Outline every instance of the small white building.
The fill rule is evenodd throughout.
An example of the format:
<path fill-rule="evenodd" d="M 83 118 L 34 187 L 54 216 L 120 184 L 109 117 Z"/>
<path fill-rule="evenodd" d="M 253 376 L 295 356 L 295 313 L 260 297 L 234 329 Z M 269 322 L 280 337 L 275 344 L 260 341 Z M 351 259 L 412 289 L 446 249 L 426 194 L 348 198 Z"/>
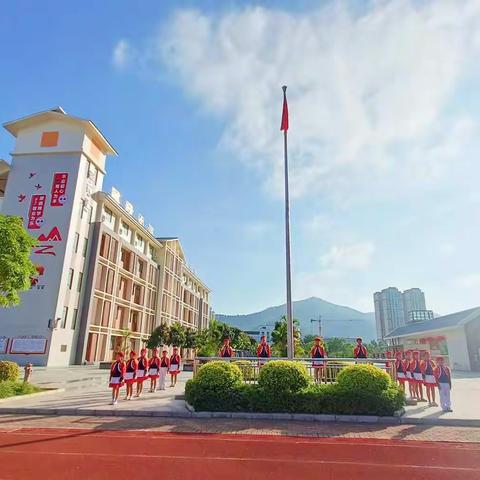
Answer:
<path fill-rule="evenodd" d="M 434 356 L 447 352 L 448 362 L 453 370 L 466 371 L 480 371 L 480 306 L 471 309 L 451 314 L 422 322 L 413 323 L 397 328 L 384 338 L 396 350 L 429 350 Z"/>

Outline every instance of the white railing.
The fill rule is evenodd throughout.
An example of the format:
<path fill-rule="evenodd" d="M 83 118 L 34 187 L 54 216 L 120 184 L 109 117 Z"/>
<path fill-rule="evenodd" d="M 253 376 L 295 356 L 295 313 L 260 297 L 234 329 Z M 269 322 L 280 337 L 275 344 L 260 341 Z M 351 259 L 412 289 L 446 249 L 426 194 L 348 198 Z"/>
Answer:
<path fill-rule="evenodd" d="M 349 365 L 358 364 L 371 364 L 385 371 L 395 381 L 396 374 L 395 369 L 395 360 L 382 358 L 383 359 L 370 358 L 364 359 L 342 358 L 331 358 L 314 359 L 323 362 L 323 368 L 320 369 L 319 380 L 325 383 L 335 383 L 338 372 L 343 368 Z M 255 357 L 232 357 L 228 358 L 220 357 L 195 357 L 193 361 L 193 375 L 195 376 L 199 368 L 204 364 L 213 361 L 220 361 L 235 362 L 241 370 L 246 383 L 257 383 L 259 372 L 263 364 L 275 360 L 289 360 L 284 357 L 261 358 Z M 312 378 L 315 378 L 315 370 L 312 358 L 296 358 L 291 361 L 302 363 L 306 368 Z"/>

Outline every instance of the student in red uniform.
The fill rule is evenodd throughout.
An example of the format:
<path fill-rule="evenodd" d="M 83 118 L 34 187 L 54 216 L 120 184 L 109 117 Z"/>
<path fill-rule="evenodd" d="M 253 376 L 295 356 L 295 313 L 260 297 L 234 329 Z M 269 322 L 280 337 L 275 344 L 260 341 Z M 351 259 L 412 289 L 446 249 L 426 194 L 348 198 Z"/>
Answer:
<path fill-rule="evenodd" d="M 140 356 L 138 360 L 138 366 L 136 379 L 137 385 L 136 397 L 140 397 L 143 390 L 143 382 L 148 379 L 148 366 L 149 362 L 147 356 L 147 350 L 143 347 L 140 352 Z"/>
<path fill-rule="evenodd" d="M 170 358 L 170 363 L 169 370 L 171 378 L 171 383 L 170 387 L 174 387 L 175 386 L 177 381 L 177 377 L 180 372 L 181 357 L 180 356 L 178 352 L 178 348 L 174 346 L 173 351 L 173 353 Z"/>
<path fill-rule="evenodd" d="M 310 354 L 313 360 L 312 364 L 314 371 L 314 378 L 316 383 L 320 383 L 324 373 L 325 362 L 323 360 L 319 360 L 326 358 L 326 351 L 321 337 L 316 337 L 314 340 L 314 344 L 311 349 Z"/>
<path fill-rule="evenodd" d="M 136 381 L 136 376 L 138 368 L 138 363 L 136 359 L 136 352 L 131 350 L 130 355 L 130 359 L 126 363 L 125 381 L 126 387 L 126 395 L 125 400 L 131 400 L 133 393 L 133 386 Z"/>
<path fill-rule="evenodd" d="M 167 355 L 168 351 L 164 349 L 162 352 L 162 355 L 160 359 L 160 368 L 159 375 L 160 373 L 159 384 L 159 390 L 165 390 L 165 386 L 166 376 L 169 369 L 170 363 L 170 361 Z"/>
<path fill-rule="evenodd" d="M 368 353 L 366 348 L 363 344 L 362 337 L 361 339 L 360 337 L 356 339 L 357 344 L 353 351 L 354 357 L 358 359 L 367 358 Z"/>
<path fill-rule="evenodd" d="M 222 347 L 219 352 L 219 356 L 223 358 L 230 358 L 234 356 L 234 351 L 232 347 L 230 345 L 230 339 L 226 338 Z"/>
<path fill-rule="evenodd" d="M 405 362 L 404 360 L 405 370 L 406 380 L 408 384 L 409 388 L 409 395 L 412 400 L 415 396 L 413 377 L 410 367 L 411 367 L 412 357 L 412 352 L 413 351 L 409 350 L 405 352 Z"/>
<path fill-rule="evenodd" d="M 112 363 L 110 371 L 109 385 L 112 390 L 112 399 L 111 404 L 114 405 L 118 403 L 119 389 L 123 386 L 125 371 L 126 369 L 124 360 L 124 356 L 123 352 L 117 352 L 115 362 Z"/>
<path fill-rule="evenodd" d="M 260 343 L 257 347 L 257 357 L 259 358 L 258 362 L 259 368 L 267 362 L 263 359 L 270 358 L 271 354 L 271 349 L 268 343 L 267 343 L 265 335 L 262 335 L 261 338 Z"/>
<path fill-rule="evenodd" d="M 437 383 L 439 391 L 440 403 L 441 408 L 445 412 L 452 412 L 451 405 L 450 395 L 452 383 L 451 380 L 451 373 L 449 367 L 444 365 L 444 357 L 436 357 L 437 367 L 435 368 L 434 373 Z"/>
<path fill-rule="evenodd" d="M 423 391 L 423 375 L 421 370 L 420 353 L 419 351 L 413 351 L 413 358 L 410 364 L 410 370 L 412 374 L 413 380 L 412 380 L 414 395 L 417 401 L 425 402 Z"/>
<path fill-rule="evenodd" d="M 153 350 L 153 355 L 149 362 L 149 377 L 151 381 L 150 388 L 150 393 L 154 393 L 156 389 L 157 379 L 159 378 L 160 360 L 158 353 L 158 348 L 155 347 Z"/>
<path fill-rule="evenodd" d="M 397 351 L 395 355 L 395 362 L 396 378 L 399 385 L 402 389 L 404 393 L 405 392 L 406 370 L 406 368 L 405 363 L 403 359 L 403 355 L 401 351 Z"/>
<path fill-rule="evenodd" d="M 434 375 L 434 371 L 436 367 L 435 363 L 431 360 L 429 351 L 424 351 L 424 359 L 421 363 L 421 368 L 423 376 L 423 381 L 424 383 L 428 401 L 430 406 L 438 406 L 435 400 L 435 389 L 437 385 L 437 381 Z"/>

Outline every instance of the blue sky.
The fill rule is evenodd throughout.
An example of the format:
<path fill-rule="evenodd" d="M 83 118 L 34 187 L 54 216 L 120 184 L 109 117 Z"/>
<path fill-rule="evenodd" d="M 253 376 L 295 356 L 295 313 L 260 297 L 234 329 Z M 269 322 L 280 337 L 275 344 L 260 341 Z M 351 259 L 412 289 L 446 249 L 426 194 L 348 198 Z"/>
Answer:
<path fill-rule="evenodd" d="M 69 113 L 92 119 L 120 153 L 108 162 L 107 190 L 114 184 L 160 235 L 179 235 L 190 263 L 213 290 L 214 308 L 220 313 L 246 313 L 284 301 L 282 170 L 282 138 L 279 130 L 282 83 L 289 84 L 292 193 L 293 293 L 296 300 L 313 295 L 364 310 L 372 310 L 372 292 L 394 284 L 402 289 L 417 286 L 425 291 L 429 308 L 444 313 L 479 305 L 480 265 L 478 250 L 480 201 L 478 151 L 480 100 L 477 59 L 480 52 L 480 7 L 478 2 L 433 1 L 337 2 L 291 2 L 112 2 L 11 2 L 3 7 L 0 26 L 4 40 L 0 47 L 0 111 L 3 122 L 59 104 Z M 0 157 L 7 158 L 13 142 L 7 131 L 0 132 Z"/>

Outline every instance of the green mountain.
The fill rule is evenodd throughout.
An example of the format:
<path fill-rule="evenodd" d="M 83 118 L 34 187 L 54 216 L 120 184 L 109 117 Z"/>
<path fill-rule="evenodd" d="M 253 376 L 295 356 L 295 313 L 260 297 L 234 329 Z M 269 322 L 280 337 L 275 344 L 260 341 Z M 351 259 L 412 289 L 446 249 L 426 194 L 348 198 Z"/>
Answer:
<path fill-rule="evenodd" d="M 294 318 L 299 320 L 302 335 L 313 334 L 318 334 L 318 322 L 313 323 L 310 319 L 318 319 L 320 314 L 322 319 L 322 337 L 362 337 L 365 341 L 376 339 L 375 316 L 373 312 L 365 313 L 349 307 L 337 305 L 316 297 L 300 300 L 293 303 Z M 245 330 L 258 330 L 261 325 L 272 325 L 286 314 L 286 304 L 270 307 L 259 312 L 243 315 L 233 315 L 215 314 L 218 320 Z"/>

